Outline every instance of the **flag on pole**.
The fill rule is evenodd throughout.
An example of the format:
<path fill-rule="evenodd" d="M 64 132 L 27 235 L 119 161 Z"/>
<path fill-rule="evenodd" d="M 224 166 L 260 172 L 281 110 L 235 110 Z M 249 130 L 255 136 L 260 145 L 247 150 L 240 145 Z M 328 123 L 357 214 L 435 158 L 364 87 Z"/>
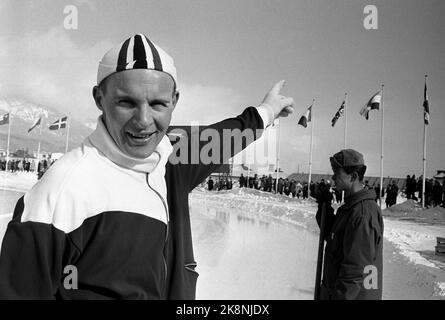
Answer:
<path fill-rule="evenodd" d="M 1 119 L 0 117 L 0 125 L 10 124 L 9 123 L 9 113 L 7 113 L 3 115 Z"/>
<path fill-rule="evenodd" d="M 364 105 L 360 111 L 360 115 L 364 116 L 366 119 L 367 121 L 369 118 L 369 112 L 372 110 L 379 110 L 379 109 L 381 102 L 381 98 L 382 96 L 381 91 L 378 91 L 377 93 L 373 95 L 366 105 Z"/>
<path fill-rule="evenodd" d="M 66 128 L 67 120 L 67 116 L 66 116 L 59 119 L 49 126 L 49 129 L 52 130 L 58 130 L 62 128 Z"/>
<path fill-rule="evenodd" d="M 28 133 L 29 133 L 37 126 L 41 124 L 41 117 L 39 117 L 37 121 L 28 129 Z"/>
<path fill-rule="evenodd" d="M 429 110 L 429 106 L 427 90 L 427 84 L 425 79 L 424 94 L 424 100 L 423 104 L 424 110 L 424 122 L 427 126 L 429 124 L 430 116 Z"/>
<path fill-rule="evenodd" d="M 307 127 L 307 123 L 310 122 L 311 122 L 312 106 L 312 104 L 307 110 L 305 114 L 301 117 L 298 123 L 300 125 L 304 127 L 305 128 Z"/>
<path fill-rule="evenodd" d="M 340 107 L 336 113 L 331 121 L 332 123 L 332 127 L 334 127 L 339 118 L 344 114 L 345 104 L 346 104 L 346 100 L 344 100 L 341 105 Z"/>
<path fill-rule="evenodd" d="M 243 170 L 249 170 L 248 166 L 247 166 L 243 163 L 242 162 L 241 166 Z"/>

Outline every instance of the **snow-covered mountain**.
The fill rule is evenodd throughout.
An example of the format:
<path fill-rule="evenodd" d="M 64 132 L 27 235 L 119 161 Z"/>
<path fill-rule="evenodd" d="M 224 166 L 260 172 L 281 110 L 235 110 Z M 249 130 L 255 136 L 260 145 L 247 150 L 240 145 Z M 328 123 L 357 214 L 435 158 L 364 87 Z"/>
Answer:
<path fill-rule="evenodd" d="M 10 152 L 14 152 L 18 149 L 29 149 L 30 152 L 36 152 L 40 135 L 40 129 L 38 126 L 28 134 L 28 130 L 40 116 L 43 116 L 42 133 L 41 138 L 41 148 L 42 152 L 65 152 L 66 129 L 51 131 L 47 128 L 54 122 L 65 115 L 47 106 L 40 105 L 21 99 L 0 99 L 0 117 L 5 113 L 10 113 L 11 127 Z M 69 149 L 76 147 L 94 130 L 96 124 L 90 123 L 83 123 L 69 116 Z M 0 125 L 0 150 L 6 150 L 7 146 L 7 141 L 8 125 Z"/>

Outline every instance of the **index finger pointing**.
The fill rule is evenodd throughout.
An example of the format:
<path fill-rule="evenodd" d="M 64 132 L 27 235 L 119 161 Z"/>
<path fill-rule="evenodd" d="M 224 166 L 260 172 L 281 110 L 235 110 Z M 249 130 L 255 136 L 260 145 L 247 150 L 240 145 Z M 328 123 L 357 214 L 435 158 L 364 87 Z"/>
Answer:
<path fill-rule="evenodd" d="M 270 91 L 271 95 L 272 94 L 278 95 L 283 87 L 284 87 L 285 81 L 286 80 L 282 80 L 278 82 L 272 87 L 272 89 Z"/>

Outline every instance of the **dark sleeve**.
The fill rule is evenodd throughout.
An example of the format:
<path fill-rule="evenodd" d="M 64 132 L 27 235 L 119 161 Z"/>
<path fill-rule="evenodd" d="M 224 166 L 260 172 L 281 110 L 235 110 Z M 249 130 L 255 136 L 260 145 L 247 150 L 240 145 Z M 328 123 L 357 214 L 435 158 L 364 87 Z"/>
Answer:
<path fill-rule="evenodd" d="M 355 300 L 363 286 L 364 270 L 365 266 L 373 264 L 375 260 L 377 247 L 376 246 L 377 241 L 376 236 L 377 236 L 375 228 L 371 225 L 371 220 L 369 215 L 353 211 L 350 222 L 346 227 L 343 242 L 343 260 L 340 266 L 338 278 L 334 286 L 334 299 L 349 300 Z"/>
<path fill-rule="evenodd" d="M 325 225 L 324 234 L 324 238 L 326 241 L 328 237 L 331 232 L 333 224 L 334 224 L 336 216 L 334 214 L 334 210 L 330 204 L 331 203 L 327 203 L 326 208 Z M 316 214 L 316 220 L 319 227 L 321 227 L 321 219 L 322 203 L 320 203 Z"/>
<path fill-rule="evenodd" d="M 199 137 L 194 136 L 194 131 L 187 137 L 188 141 L 188 151 L 187 163 L 172 161 L 172 156 L 178 155 L 174 152 L 170 159 L 170 163 L 178 167 L 179 173 L 189 192 L 197 186 L 209 176 L 213 172 L 235 155 L 244 149 L 251 143 L 260 137 L 264 129 L 263 121 L 255 107 L 248 107 L 239 115 L 233 118 L 229 118 L 217 123 L 207 126 L 199 128 Z"/>
<path fill-rule="evenodd" d="M 49 224 L 34 222 L 22 222 L 20 221 L 23 210 L 23 196 L 18 202 L 15 209 L 13 219 L 8 225 L 2 244 L 0 255 L 0 299 L 54 299 L 60 283 L 62 275 L 62 259 L 65 243 L 65 234 L 61 231 Z"/>

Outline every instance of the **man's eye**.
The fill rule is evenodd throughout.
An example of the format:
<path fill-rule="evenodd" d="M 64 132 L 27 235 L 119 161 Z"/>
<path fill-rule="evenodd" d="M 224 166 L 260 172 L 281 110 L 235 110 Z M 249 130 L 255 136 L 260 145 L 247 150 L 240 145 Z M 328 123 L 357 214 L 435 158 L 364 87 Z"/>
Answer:
<path fill-rule="evenodd" d="M 164 108 L 168 106 L 164 103 L 160 102 L 154 102 L 156 103 L 152 103 L 151 106 L 157 108 Z"/>
<path fill-rule="evenodd" d="M 127 100 L 119 100 L 118 103 L 119 105 L 128 107 L 133 106 L 133 103 L 131 101 Z"/>

